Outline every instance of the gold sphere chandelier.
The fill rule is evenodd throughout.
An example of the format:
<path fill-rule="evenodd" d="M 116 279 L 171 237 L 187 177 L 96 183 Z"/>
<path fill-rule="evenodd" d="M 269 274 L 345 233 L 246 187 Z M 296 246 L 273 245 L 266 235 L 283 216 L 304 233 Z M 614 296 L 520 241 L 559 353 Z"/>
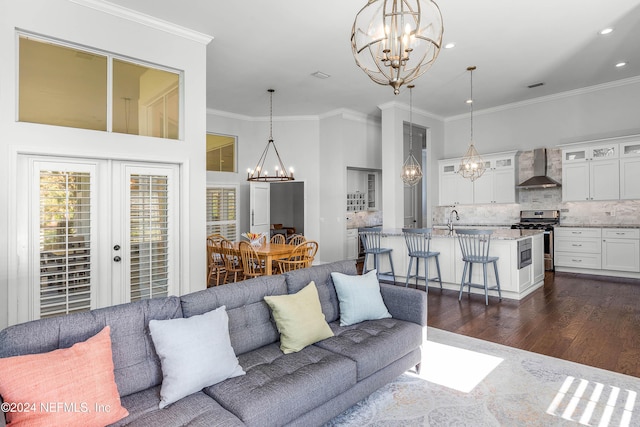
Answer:
<path fill-rule="evenodd" d="M 274 89 L 268 89 L 270 96 L 270 125 L 269 138 L 266 146 L 254 169 L 247 169 L 247 181 L 259 181 L 263 182 L 286 181 L 294 181 L 293 168 L 291 168 L 287 171 L 281 159 L 273 138 L 273 97 Z M 269 175 L 268 171 L 264 167 L 270 147 L 273 147 L 277 161 L 273 175 Z"/>
<path fill-rule="evenodd" d="M 393 86 L 395 95 L 399 94 L 401 85 L 409 83 L 426 72 L 436 59 L 440 51 L 443 34 L 443 22 L 440 10 L 435 2 L 428 0 L 370 0 L 357 14 L 352 28 L 351 41 L 352 51 L 358 66 L 377 84 Z"/>
<path fill-rule="evenodd" d="M 466 153 L 461 162 L 459 172 L 464 178 L 467 178 L 473 181 L 482 176 L 485 170 L 485 163 L 478 153 L 474 145 L 473 134 L 473 105 L 474 101 L 473 96 L 473 71 L 477 68 L 474 66 L 470 66 L 466 69 L 470 72 L 470 97 L 467 101 L 470 105 L 470 143 Z"/>
<path fill-rule="evenodd" d="M 406 186 L 413 186 L 417 184 L 421 181 L 423 175 L 421 167 L 413 153 L 412 146 L 413 148 L 413 132 L 412 109 L 412 91 L 415 85 L 409 85 L 408 87 L 410 91 L 410 110 L 409 133 L 409 154 L 403 165 L 401 177 Z"/>

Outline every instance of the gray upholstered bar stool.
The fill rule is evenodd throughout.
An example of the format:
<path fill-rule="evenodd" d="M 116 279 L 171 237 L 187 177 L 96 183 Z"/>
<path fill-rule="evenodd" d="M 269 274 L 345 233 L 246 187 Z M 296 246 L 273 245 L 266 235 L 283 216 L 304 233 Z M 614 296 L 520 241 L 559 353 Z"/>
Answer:
<path fill-rule="evenodd" d="M 490 242 L 493 230 L 456 229 L 456 232 L 462 253 L 462 258 L 465 264 L 463 270 L 459 298 L 461 301 L 464 286 L 468 286 L 469 294 L 471 287 L 484 289 L 485 297 L 485 304 L 488 305 L 488 290 L 498 290 L 499 300 L 502 300 L 497 265 L 499 257 L 489 256 Z M 472 283 L 472 272 L 473 264 L 482 264 L 483 270 L 483 284 L 478 284 Z M 493 263 L 496 281 L 495 286 L 489 287 L 487 283 L 487 264 Z M 468 281 L 464 280 L 467 275 Z"/>
<path fill-rule="evenodd" d="M 431 228 L 403 228 L 402 230 L 404 235 L 410 259 L 405 283 L 405 287 L 408 287 L 409 279 L 415 277 L 416 289 L 419 279 L 425 280 L 425 290 L 427 290 L 429 281 L 438 281 L 442 290 L 442 283 L 438 256 L 440 252 L 430 251 L 431 235 Z M 429 278 L 429 258 L 434 258 L 437 271 L 437 277 Z M 419 269 L 420 259 L 424 259 L 424 266 L 425 276 L 419 276 Z M 411 275 L 411 271 L 414 260 L 416 265 L 415 270 L 415 275 Z"/>
<path fill-rule="evenodd" d="M 363 274 L 367 272 L 367 263 L 369 255 L 373 255 L 374 265 L 374 269 L 376 269 L 377 277 L 379 280 L 380 275 L 392 275 L 394 283 L 395 281 L 395 276 L 392 258 L 391 254 L 392 250 L 391 248 L 381 248 L 381 237 L 382 227 L 367 227 L 358 229 L 360 238 L 363 246 L 365 256 L 364 259 Z M 385 272 L 381 272 L 379 268 L 380 264 L 380 255 L 387 255 L 389 260 L 390 267 L 390 271 Z"/>

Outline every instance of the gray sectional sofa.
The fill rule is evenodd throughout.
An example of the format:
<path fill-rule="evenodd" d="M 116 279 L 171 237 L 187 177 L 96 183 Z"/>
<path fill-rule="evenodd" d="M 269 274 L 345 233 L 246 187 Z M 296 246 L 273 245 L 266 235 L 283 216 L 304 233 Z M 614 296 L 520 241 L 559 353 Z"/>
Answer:
<path fill-rule="evenodd" d="M 113 425 L 119 426 L 241 426 L 320 425 L 331 419 L 420 362 L 427 317 L 426 292 L 381 283 L 381 294 L 392 317 L 341 327 L 339 323 L 339 305 L 330 272 L 356 275 L 354 262 L 343 261 L 317 266 L 281 275 L 268 276 L 212 288 L 178 297 L 158 298 L 70 315 L 18 324 L 0 331 L 0 357 L 47 352 L 56 349 L 69 347 L 94 335 L 110 324 L 115 378 L 122 404 L 130 415 Z M 246 375 L 230 378 L 186 397 L 163 409 L 158 409 L 162 370 L 148 327 L 149 320 L 189 317 L 210 311 L 224 305 L 228 312 L 231 344 Z M 296 293 L 313 280 L 316 284 L 323 312 L 335 336 L 311 345 L 296 353 L 284 354 L 279 347 L 279 334 L 263 297 Z M 0 427 L 5 419 L 0 416 Z"/>

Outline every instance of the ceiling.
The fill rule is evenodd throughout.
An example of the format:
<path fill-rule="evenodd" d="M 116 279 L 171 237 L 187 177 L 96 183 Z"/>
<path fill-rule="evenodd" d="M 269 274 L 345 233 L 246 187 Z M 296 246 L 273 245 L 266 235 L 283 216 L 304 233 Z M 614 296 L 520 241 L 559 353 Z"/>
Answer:
<path fill-rule="evenodd" d="M 414 82 L 413 107 L 443 118 L 468 113 L 469 81 L 467 66 L 474 65 L 474 110 L 479 110 L 640 76 L 640 0 L 585 1 L 581 0 L 438 0 L 444 23 L 443 43 L 456 42 L 455 49 L 443 49 L 432 67 Z M 347 109 L 367 114 L 380 115 L 379 105 L 395 101 L 408 104 L 409 94 L 405 87 L 395 96 L 391 87 L 378 85 L 356 66 L 350 47 L 350 33 L 356 13 L 366 4 L 365 0 L 330 0 L 303 2 L 294 0 L 252 1 L 192 0 L 186 2 L 168 0 L 110 0 L 116 4 L 213 36 L 207 48 L 207 108 L 252 117 L 269 116 L 269 88 L 274 88 L 274 116 L 320 115 L 339 109 Z M 317 71 L 329 74 L 331 78 L 321 80 L 311 75 Z M 608 26 L 615 30 L 603 37 L 597 33 Z M 545 84 L 532 90 L 526 86 L 541 82 Z M 620 60 L 628 63 L 624 68 L 614 67 Z"/>

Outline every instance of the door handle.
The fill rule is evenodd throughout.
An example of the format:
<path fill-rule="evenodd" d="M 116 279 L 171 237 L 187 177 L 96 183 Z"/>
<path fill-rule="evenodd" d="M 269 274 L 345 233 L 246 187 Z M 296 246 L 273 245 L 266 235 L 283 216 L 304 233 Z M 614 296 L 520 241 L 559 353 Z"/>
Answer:
<path fill-rule="evenodd" d="M 115 256 L 113 259 L 113 261 L 118 262 L 122 261 L 121 260 L 121 257 L 119 256 Z"/>

